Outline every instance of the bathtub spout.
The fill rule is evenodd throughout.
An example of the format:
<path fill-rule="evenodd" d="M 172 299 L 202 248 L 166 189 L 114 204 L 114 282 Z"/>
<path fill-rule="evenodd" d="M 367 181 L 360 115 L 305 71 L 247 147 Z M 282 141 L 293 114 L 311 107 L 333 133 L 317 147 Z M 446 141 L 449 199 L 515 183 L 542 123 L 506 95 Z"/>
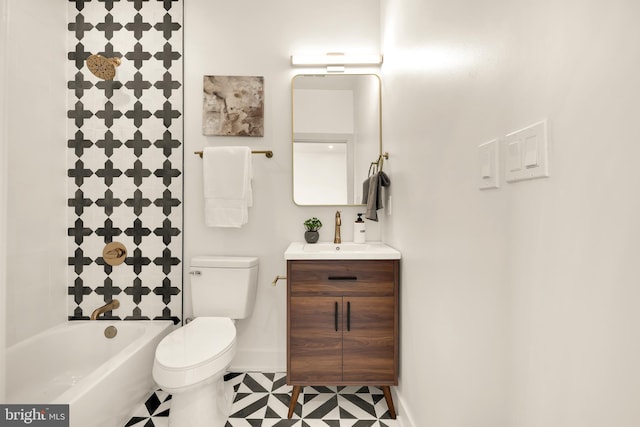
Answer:
<path fill-rule="evenodd" d="M 94 310 L 90 318 L 92 320 L 97 320 L 97 319 L 99 315 L 111 310 L 119 308 L 120 304 L 118 300 L 114 299 L 108 303 Z"/>

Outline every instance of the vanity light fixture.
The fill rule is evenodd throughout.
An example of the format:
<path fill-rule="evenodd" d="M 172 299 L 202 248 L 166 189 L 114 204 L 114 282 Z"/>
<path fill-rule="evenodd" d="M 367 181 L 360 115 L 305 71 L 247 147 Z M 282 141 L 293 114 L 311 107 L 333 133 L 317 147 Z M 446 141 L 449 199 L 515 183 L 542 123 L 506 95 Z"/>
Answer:
<path fill-rule="evenodd" d="M 305 55 L 291 55 L 291 66 L 319 66 L 336 67 L 348 65 L 380 65 L 383 61 L 383 56 L 380 54 L 361 54 L 329 53 L 325 54 Z"/>

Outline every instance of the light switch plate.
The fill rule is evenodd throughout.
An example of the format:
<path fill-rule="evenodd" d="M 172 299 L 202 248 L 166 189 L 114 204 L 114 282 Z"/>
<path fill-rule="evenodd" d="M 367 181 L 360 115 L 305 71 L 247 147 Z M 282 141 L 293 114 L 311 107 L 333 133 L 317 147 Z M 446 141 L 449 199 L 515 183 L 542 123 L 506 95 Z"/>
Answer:
<path fill-rule="evenodd" d="M 547 121 L 543 120 L 530 126 L 506 135 L 505 140 L 506 151 L 507 153 L 505 178 L 507 182 L 512 182 L 540 178 L 549 176 Z"/>
<path fill-rule="evenodd" d="M 522 149 L 523 141 L 519 139 L 514 139 L 507 142 L 507 171 L 514 172 L 520 171 L 522 168 Z"/>
<path fill-rule="evenodd" d="M 478 145 L 478 154 L 479 168 L 478 172 L 479 186 L 480 189 L 490 189 L 499 188 L 499 150 L 498 141 L 497 139 Z"/>

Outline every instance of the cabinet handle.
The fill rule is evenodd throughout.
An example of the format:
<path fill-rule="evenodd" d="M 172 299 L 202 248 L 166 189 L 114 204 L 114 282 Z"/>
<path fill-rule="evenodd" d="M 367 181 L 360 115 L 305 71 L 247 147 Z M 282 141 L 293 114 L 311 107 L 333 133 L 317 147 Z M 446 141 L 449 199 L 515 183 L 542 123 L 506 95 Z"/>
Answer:
<path fill-rule="evenodd" d="M 347 302 L 347 331 L 350 331 L 350 302 Z"/>
<path fill-rule="evenodd" d="M 335 302 L 334 320 L 335 326 L 335 330 L 337 333 L 338 329 L 338 302 Z"/>
<path fill-rule="evenodd" d="M 328 280 L 345 281 L 355 281 L 357 280 L 357 276 L 328 276 Z"/>

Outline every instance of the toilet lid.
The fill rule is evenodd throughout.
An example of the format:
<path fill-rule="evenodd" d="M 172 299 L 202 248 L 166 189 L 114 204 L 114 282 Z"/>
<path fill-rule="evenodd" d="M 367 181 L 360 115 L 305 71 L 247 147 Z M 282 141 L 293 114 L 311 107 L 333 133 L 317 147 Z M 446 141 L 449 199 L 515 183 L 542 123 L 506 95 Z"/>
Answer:
<path fill-rule="evenodd" d="M 174 369 L 193 367 L 205 363 L 223 353 L 233 345 L 236 333 L 234 325 L 230 318 L 200 317 L 170 333 L 160 343 L 156 349 L 156 361 L 167 368 Z"/>

